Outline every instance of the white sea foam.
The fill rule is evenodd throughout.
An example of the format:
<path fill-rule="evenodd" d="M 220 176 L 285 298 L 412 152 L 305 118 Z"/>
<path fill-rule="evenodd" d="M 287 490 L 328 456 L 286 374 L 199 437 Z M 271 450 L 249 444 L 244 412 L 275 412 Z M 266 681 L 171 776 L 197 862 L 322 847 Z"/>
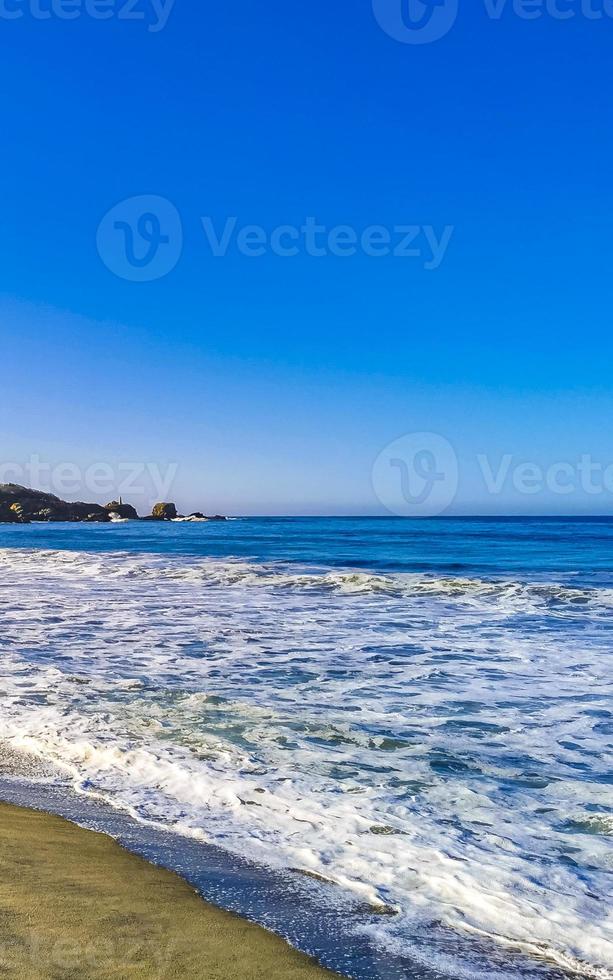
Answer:
<path fill-rule="evenodd" d="M 441 596 L 468 603 L 490 600 L 507 610 L 529 611 L 557 607 L 562 615 L 565 608 L 574 611 L 573 607 L 588 606 L 591 612 L 603 611 L 609 614 L 613 606 L 613 588 L 581 588 L 558 583 L 536 582 L 528 583 L 503 579 L 494 580 L 399 573 L 385 575 L 354 570 L 322 571 L 318 569 L 297 573 L 287 565 L 280 563 L 250 563 L 240 559 L 226 560 L 145 556 L 139 553 L 107 553 L 103 555 L 66 551 L 36 551 L 28 549 L 0 549 L 0 569 L 5 565 L 25 567 L 38 564 L 42 560 L 53 565 L 55 574 L 82 572 L 95 578 L 99 573 L 105 577 L 182 580 L 209 586 L 259 585 L 270 589 L 332 591 L 348 593 L 383 593 L 392 596 Z M 177 518 L 174 522 L 207 522 L 208 518 Z"/>
<path fill-rule="evenodd" d="M 376 926 L 381 942 L 410 944 L 416 930 L 440 921 L 460 936 L 481 936 L 593 977 L 613 978 L 613 919 L 610 901 L 613 866 L 610 755 L 613 727 L 610 697 L 609 590 L 580 590 L 568 586 L 292 569 L 281 565 L 123 554 L 51 552 L 0 549 L 0 645 L 3 734 L 13 745 L 66 767 L 80 791 L 99 794 L 137 817 L 207 840 L 272 865 L 316 872 L 366 901 L 395 907 L 400 913 Z M 420 931 L 420 950 L 443 969 L 446 956 L 428 945 Z"/>

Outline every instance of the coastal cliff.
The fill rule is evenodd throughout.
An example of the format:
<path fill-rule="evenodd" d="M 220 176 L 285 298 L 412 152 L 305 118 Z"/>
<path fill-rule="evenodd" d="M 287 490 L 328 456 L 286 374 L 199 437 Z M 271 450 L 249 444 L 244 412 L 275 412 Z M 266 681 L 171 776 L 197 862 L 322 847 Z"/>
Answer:
<path fill-rule="evenodd" d="M 105 505 L 81 502 L 67 502 L 52 494 L 14 484 L 0 484 L 0 523 L 23 524 L 34 522 L 67 522 L 106 523 L 129 520 L 167 521 L 174 520 L 226 520 L 220 515 L 208 517 L 198 511 L 186 518 L 178 514 L 175 504 L 165 502 L 155 504 L 151 515 L 141 519 L 133 506 L 115 500 Z"/>

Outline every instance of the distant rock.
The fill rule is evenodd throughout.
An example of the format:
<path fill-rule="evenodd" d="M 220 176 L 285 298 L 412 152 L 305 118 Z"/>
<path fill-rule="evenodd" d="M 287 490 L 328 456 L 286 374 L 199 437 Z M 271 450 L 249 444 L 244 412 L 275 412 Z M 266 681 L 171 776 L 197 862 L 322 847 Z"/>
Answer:
<path fill-rule="evenodd" d="M 104 509 L 109 515 L 114 514 L 118 515 L 119 518 L 130 520 L 138 520 L 139 516 L 135 508 L 129 504 L 125 504 L 122 502 L 113 501 L 105 505 Z"/>
<path fill-rule="evenodd" d="M 52 494 L 27 488 L 16 484 L 0 484 L 0 523 L 23 524 L 34 522 L 69 522 L 102 523 L 141 519 L 133 506 L 114 500 L 104 506 L 95 503 L 67 502 Z M 151 515 L 142 520 L 155 521 L 170 521 L 179 519 L 175 503 L 162 502 L 154 505 Z M 219 515 L 209 518 L 198 512 L 183 520 L 204 520 L 219 521 L 227 519 Z"/>
<path fill-rule="evenodd" d="M 152 510 L 151 519 L 159 521 L 165 521 L 174 520 L 177 516 L 177 511 L 174 503 L 161 502 L 154 505 Z"/>
<path fill-rule="evenodd" d="M 31 521 L 108 521 L 108 515 L 101 505 L 77 502 L 71 503 L 64 501 L 52 494 L 27 488 L 14 484 L 0 484 L 0 511 L 3 515 L 0 520 L 21 523 L 27 523 Z"/>
<path fill-rule="evenodd" d="M 11 505 L 5 501 L 0 500 L 0 523 L 12 523 L 16 524 L 21 523 L 27 523 L 15 508 L 15 505 Z"/>
<path fill-rule="evenodd" d="M 9 505 L 9 510 L 15 519 L 22 521 L 27 519 L 25 515 L 23 505 L 19 502 L 15 502 Z"/>
<path fill-rule="evenodd" d="M 109 512 L 99 504 L 79 502 L 67 502 L 52 494 L 13 484 L 0 484 L 0 522 L 20 523 L 39 522 L 109 522 Z"/>
<path fill-rule="evenodd" d="M 65 504 L 66 512 L 69 516 L 58 518 L 63 520 L 76 521 L 99 522 L 106 522 L 110 519 L 108 513 L 102 506 L 95 504 L 78 502 Z"/>

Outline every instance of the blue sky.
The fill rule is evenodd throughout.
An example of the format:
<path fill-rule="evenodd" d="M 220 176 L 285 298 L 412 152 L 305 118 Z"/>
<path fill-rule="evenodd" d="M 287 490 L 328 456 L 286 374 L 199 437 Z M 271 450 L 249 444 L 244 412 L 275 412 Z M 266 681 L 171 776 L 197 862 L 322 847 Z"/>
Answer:
<path fill-rule="evenodd" d="M 109 0 L 115 15 L 102 22 L 87 15 L 41 19 L 33 0 L 5 0 L 2 8 L 22 15 L 0 23 L 2 38 L 2 215 L 0 240 L 3 419 L 2 464 L 24 469 L 35 454 L 48 463 L 50 490 L 59 464 L 73 464 L 81 474 L 98 461 L 114 470 L 139 462 L 177 471 L 169 491 L 180 506 L 245 513 L 385 513 L 385 504 L 372 481 L 373 463 L 389 444 L 409 433 L 437 433 L 452 445 L 460 470 L 451 513 L 609 513 L 613 489 L 564 491 L 520 492 L 510 478 L 495 495 L 488 490 L 478 458 L 547 467 L 589 458 L 604 471 L 613 462 L 612 395 L 611 78 L 613 18 L 597 16 L 598 0 L 558 3 L 576 16 L 561 20 L 549 9 L 528 20 L 508 3 L 498 20 L 488 16 L 485 0 L 462 3 L 447 35 L 430 44 L 403 44 L 381 29 L 369 0 L 210 3 L 176 0 L 162 30 L 151 31 L 152 6 L 138 0 L 147 21 L 118 17 L 125 0 Z M 269 235 L 280 226 L 300 228 L 311 215 L 328 230 L 345 225 L 359 242 L 364 229 L 380 225 L 397 244 L 399 227 L 418 227 L 421 256 L 307 254 L 302 240 L 294 257 L 244 255 L 233 240 L 225 256 L 213 256 L 201 218 L 221 229 L 230 216 Z M 120 275 L 98 230 L 110 208 L 143 195 L 161 196 L 178 215 L 183 237 L 167 274 L 144 283 Z M 438 268 L 428 268 L 425 229 L 439 236 L 454 228 Z M 157 494 L 149 481 L 134 497 L 142 508 Z M 85 475 L 71 496 L 94 496 Z"/>

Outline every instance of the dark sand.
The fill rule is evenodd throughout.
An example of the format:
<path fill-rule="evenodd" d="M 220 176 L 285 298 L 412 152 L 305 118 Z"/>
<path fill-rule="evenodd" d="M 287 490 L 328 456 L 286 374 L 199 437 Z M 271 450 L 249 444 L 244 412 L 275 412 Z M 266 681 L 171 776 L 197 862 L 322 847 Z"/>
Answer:
<path fill-rule="evenodd" d="M 156 867 L 127 852 L 108 837 L 78 827 L 54 816 L 0 803 L 0 976 L 10 978 L 83 980 L 101 978 L 156 980 L 176 978 L 231 980 L 333 980 L 334 976 L 275 936 L 241 918 L 207 904 L 177 875 Z"/>

